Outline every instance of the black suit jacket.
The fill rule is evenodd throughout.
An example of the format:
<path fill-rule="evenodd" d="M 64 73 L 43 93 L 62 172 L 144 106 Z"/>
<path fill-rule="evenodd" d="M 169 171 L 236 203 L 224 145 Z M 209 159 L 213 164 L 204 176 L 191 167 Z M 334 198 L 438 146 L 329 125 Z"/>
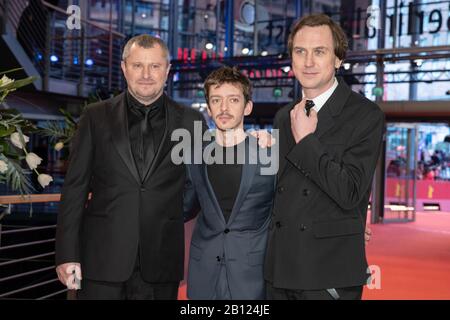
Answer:
<path fill-rule="evenodd" d="M 318 125 L 316 131 L 306 137 L 296 144 L 291 132 L 290 113 L 294 103 L 284 107 L 276 115 L 274 127 L 280 129 L 280 167 L 276 192 L 265 265 L 265 278 L 276 287 L 291 289 L 314 290 L 355 286 L 365 284 L 368 278 L 364 236 L 367 208 L 373 175 L 380 150 L 384 128 L 384 114 L 376 104 L 351 90 L 342 79 L 338 79 L 339 85 L 329 99 L 318 113 Z"/>
<path fill-rule="evenodd" d="M 149 282 L 176 282 L 183 278 L 184 256 L 183 190 L 185 181 L 185 165 L 176 165 L 171 160 L 171 150 L 176 142 L 170 140 L 173 129 L 184 128 L 193 133 L 194 121 L 204 121 L 203 116 L 193 109 L 180 106 L 168 98 L 166 100 L 166 123 L 164 136 L 152 164 L 147 164 L 145 179 L 141 181 L 132 155 L 128 133 L 126 96 L 123 92 L 117 97 L 88 106 L 80 120 L 79 125 L 71 150 L 69 167 L 65 179 L 57 225 L 56 248 L 56 264 L 80 261 L 83 277 L 94 280 L 120 282 L 125 281 L 131 276 L 139 247 L 141 263 L 141 272 L 144 279 Z M 92 192 L 92 199 L 87 202 L 88 193 Z"/>

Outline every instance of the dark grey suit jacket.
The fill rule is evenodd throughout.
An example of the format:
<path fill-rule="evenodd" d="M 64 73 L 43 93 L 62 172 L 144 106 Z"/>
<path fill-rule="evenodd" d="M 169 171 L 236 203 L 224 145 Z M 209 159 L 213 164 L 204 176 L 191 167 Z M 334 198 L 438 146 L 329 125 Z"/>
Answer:
<path fill-rule="evenodd" d="M 185 214 L 187 219 L 191 218 L 196 211 L 192 207 L 201 209 L 193 234 L 190 250 L 187 296 L 191 299 L 213 299 L 222 262 L 226 264 L 228 285 L 232 299 L 264 299 L 265 295 L 263 272 L 263 265 L 267 240 L 267 233 L 272 207 L 276 173 L 272 175 L 261 175 L 262 164 L 252 164 L 247 163 L 243 165 L 240 188 L 229 221 L 226 223 L 213 189 L 208 179 L 207 168 L 205 164 L 187 166 L 187 176 L 188 182 L 185 193 Z M 250 136 L 245 143 L 251 154 L 256 154 L 257 144 Z M 254 143 L 249 143 L 251 139 Z"/>

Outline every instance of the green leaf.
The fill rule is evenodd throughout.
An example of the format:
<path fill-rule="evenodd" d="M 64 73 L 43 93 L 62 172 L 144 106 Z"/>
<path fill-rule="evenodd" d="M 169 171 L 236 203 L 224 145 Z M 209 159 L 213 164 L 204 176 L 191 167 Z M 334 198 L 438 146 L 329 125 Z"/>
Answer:
<path fill-rule="evenodd" d="M 24 119 L 21 114 L 17 110 L 13 109 L 8 109 L 6 110 L 0 110 L 0 129 L 10 130 L 11 127 L 17 129 L 17 127 L 21 127 L 22 131 L 26 133 L 36 131 L 36 126 L 28 120 Z"/>
<path fill-rule="evenodd" d="M 4 153 L 5 154 L 9 152 L 9 144 L 8 142 L 4 140 L 0 140 L 0 153 Z"/>
<path fill-rule="evenodd" d="M 0 160 L 7 162 L 8 169 L 4 177 L 4 183 L 14 191 L 18 192 L 21 194 L 29 194 L 35 191 L 34 187 L 33 187 L 29 177 L 27 174 L 28 170 L 23 169 L 18 161 L 13 160 L 9 159 L 3 155 L 0 155 Z"/>
<path fill-rule="evenodd" d="M 59 111 L 64 115 L 66 122 L 70 123 L 71 124 L 76 125 L 77 122 L 76 122 L 74 118 L 69 112 L 64 109 L 60 108 Z"/>
<path fill-rule="evenodd" d="M 10 136 L 15 130 L 15 128 L 13 127 L 5 128 L 7 127 L 1 126 L 0 127 L 0 138 L 2 138 Z"/>
<path fill-rule="evenodd" d="M 6 71 L 2 71 L 0 72 L 0 76 L 4 75 L 5 74 L 11 73 L 16 71 L 23 70 L 23 68 L 14 68 L 16 69 L 11 69 Z"/>
<path fill-rule="evenodd" d="M 33 76 L 22 79 L 16 80 L 15 81 L 4 86 L 0 86 L 0 91 L 11 91 L 16 89 L 27 85 L 35 81 L 37 78 L 36 76 Z"/>

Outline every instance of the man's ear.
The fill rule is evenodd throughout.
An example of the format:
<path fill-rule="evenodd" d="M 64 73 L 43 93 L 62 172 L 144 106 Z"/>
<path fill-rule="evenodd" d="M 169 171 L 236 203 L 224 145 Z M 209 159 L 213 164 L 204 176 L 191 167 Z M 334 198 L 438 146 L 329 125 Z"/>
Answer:
<path fill-rule="evenodd" d="M 167 78 L 168 76 L 172 65 L 170 63 L 167 68 L 166 75 Z"/>
<path fill-rule="evenodd" d="M 207 109 L 206 107 L 209 118 L 210 117 L 212 117 L 212 116 L 209 105 L 207 102 Z"/>
<path fill-rule="evenodd" d="M 253 107 L 253 103 L 252 101 L 248 101 L 246 104 L 246 105 L 244 109 L 244 116 L 247 116 L 251 114 Z"/>
<path fill-rule="evenodd" d="M 343 62 L 343 60 L 338 60 L 340 59 L 336 57 L 335 60 L 335 69 L 338 70 L 341 66 Z"/>
<path fill-rule="evenodd" d="M 124 75 L 126 74 L 126 64 L 124 60 L 122 60 L 121 63 L 121 68 Z"/>

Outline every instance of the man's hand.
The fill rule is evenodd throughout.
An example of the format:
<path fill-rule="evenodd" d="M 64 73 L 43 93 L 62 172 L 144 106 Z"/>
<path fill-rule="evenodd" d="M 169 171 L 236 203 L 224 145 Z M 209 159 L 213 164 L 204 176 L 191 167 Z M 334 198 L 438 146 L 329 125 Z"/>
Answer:
<path fill-rule="evenodd" d="M 303 138 L 312 133 L 314 133 L 317 127 L 318 120 L 317 116 L 317 112 L 311 108 L 309 118 L 305 112 L 305 107 L 306 99 L 304 99 L 296 105 L 290 112 L 291 124 L 291 130 L 296 143 L 300 142 Z"/>
<path fill-rule="evenodd" d="M 366 226 L 365 233 L 365 244 L 367 245 L 369 243 L 372 233 L 370 227 Z"/>
<path fill-rule="evenodd" d="M 68 289 L 77 289 L 75 290 L 81 289 L 80 281 L 82 280 L 82 276 L 80 263 L 63 263 L 65 264 L 58 265 L 56 269 L 57 274 L 59 279 L 63 285 L 67 286 Z"/>
<path fill-rule="evenodd" d="M 255 130 L 248 133 L 250 134 L 258 140 L 258 144 L 262 149 L 273 146 L 276 142 L 275 138 L 266 130 Z"/>

